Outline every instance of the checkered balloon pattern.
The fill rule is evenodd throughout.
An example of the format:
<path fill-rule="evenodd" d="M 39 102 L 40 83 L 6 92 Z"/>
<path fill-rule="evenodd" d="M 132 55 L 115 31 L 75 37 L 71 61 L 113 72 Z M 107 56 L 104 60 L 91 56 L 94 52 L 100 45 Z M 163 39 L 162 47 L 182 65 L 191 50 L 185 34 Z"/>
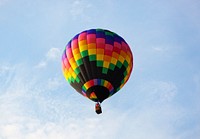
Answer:
<path fill-rule="evenodd" d="M 96 102 L 101 102 L 114 94 L 122 88 L 129 78 L 133 67 L 133 56 L 131 50 L 129 46 L 124 39 L 115 33 L 108 30 L 100 29 L 91 29 L 82 32 L 73 37 L 66 46 L 62 56 L 62 70 L 64 75 L 66 79 L 74 89 L 81 94 L 90 99 Z"/>

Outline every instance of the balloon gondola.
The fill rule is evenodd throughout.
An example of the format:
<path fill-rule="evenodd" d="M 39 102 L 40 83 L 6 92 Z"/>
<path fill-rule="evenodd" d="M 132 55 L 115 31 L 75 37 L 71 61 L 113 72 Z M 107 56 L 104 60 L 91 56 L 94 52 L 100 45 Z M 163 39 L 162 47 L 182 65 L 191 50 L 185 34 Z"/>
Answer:
<path fill-rule="evenodd" d="M 73 37 L 68 43 L 65 48 L 62 57 L 62 70 L 64 75 L 66 79 L 73 88 L 82 95 L 97 103 L 95 106 L 96 111 L 98 114 L 103 111 L 97 111 L 101 108 L 100 103 L 120 90 L 125 84 L 129 78 L 133 67 L 133 56 L 131 50 L 129 46 L 124 39 L 115 33 L 108 30 L 100 29 L 91 29 L 82 32 Z"/>

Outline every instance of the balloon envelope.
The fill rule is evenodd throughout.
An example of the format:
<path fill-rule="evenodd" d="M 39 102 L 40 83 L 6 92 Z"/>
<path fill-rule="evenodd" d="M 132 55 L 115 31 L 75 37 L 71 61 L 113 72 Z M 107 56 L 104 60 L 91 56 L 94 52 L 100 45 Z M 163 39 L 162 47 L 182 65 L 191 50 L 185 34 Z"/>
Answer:
<path fill-rule="evenodd" d="M 123 87 L 129 78 L 132 70 L 133 64 L 133 58 L 132 53 L 129 46 L 122 37 L 113 32 L 107 30 L 99 29 L 91 29 L 82 32 L 73 37 L 66 46 L 62 56 L 62 70 L 64 75 L 66 79 L 74 89 L 81 94 L 86 97 L 96 102 L 101 102 L 114 94 Z"/>

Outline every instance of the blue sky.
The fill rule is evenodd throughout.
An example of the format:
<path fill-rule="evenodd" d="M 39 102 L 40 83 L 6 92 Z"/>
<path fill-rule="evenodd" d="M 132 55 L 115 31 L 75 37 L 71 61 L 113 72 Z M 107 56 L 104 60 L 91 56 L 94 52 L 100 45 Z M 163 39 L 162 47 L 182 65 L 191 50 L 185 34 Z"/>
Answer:
<path fill-rule="evenodd" d="M 0 115 L 0 139 L 34 139 L 38 138 L 43 139 L 62 139 L 66 138 L 71 139 L 90 139 L 94 138 L 99 139 L 103 138 L 110 139 L 122 138 L 127 139 L 198 139 L 200 135 L 200 49 L 200 0 L 178 0 L 174 1 L 154 0 L 127 1 L 111 0 L 28 0 L 0 0 Z M 124 38 L 130 46 L 134 55 L 134 68 L 131 77 L 125 86 L 115 95 L 107 100 L 102 104 L 103 110 L 103 114 L 97 116 L 94 110 L 94 103 L 75 92 L 65 80 L 62 74 L 61 67 L 61 54 L 68 41 L 76 34 L 84 30 L 92 28 L 101 28 L 108 29 L 115 32 Z"/>

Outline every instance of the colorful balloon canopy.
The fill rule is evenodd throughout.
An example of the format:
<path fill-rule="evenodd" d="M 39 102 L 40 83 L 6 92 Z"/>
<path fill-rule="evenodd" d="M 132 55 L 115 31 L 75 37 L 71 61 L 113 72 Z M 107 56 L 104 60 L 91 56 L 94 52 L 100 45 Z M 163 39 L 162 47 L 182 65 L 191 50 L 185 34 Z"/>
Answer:
<path fill-rule="evenodd" d="M 114 94 L 122 88 L 129 78 L 132 70 L 133 64 L 133 58 L 132 53 L 129 46 L 122 37 L 113 32 L 107 30 L 99 29 L 91 29 L 82 32 L 73 37 L 66 46 L 64 52 L 62 56 L 62 67 L 63 73 L 66 79 L 74 89 L 81 94 L 86 97 L 96 102 L 101 102 Z"/>

